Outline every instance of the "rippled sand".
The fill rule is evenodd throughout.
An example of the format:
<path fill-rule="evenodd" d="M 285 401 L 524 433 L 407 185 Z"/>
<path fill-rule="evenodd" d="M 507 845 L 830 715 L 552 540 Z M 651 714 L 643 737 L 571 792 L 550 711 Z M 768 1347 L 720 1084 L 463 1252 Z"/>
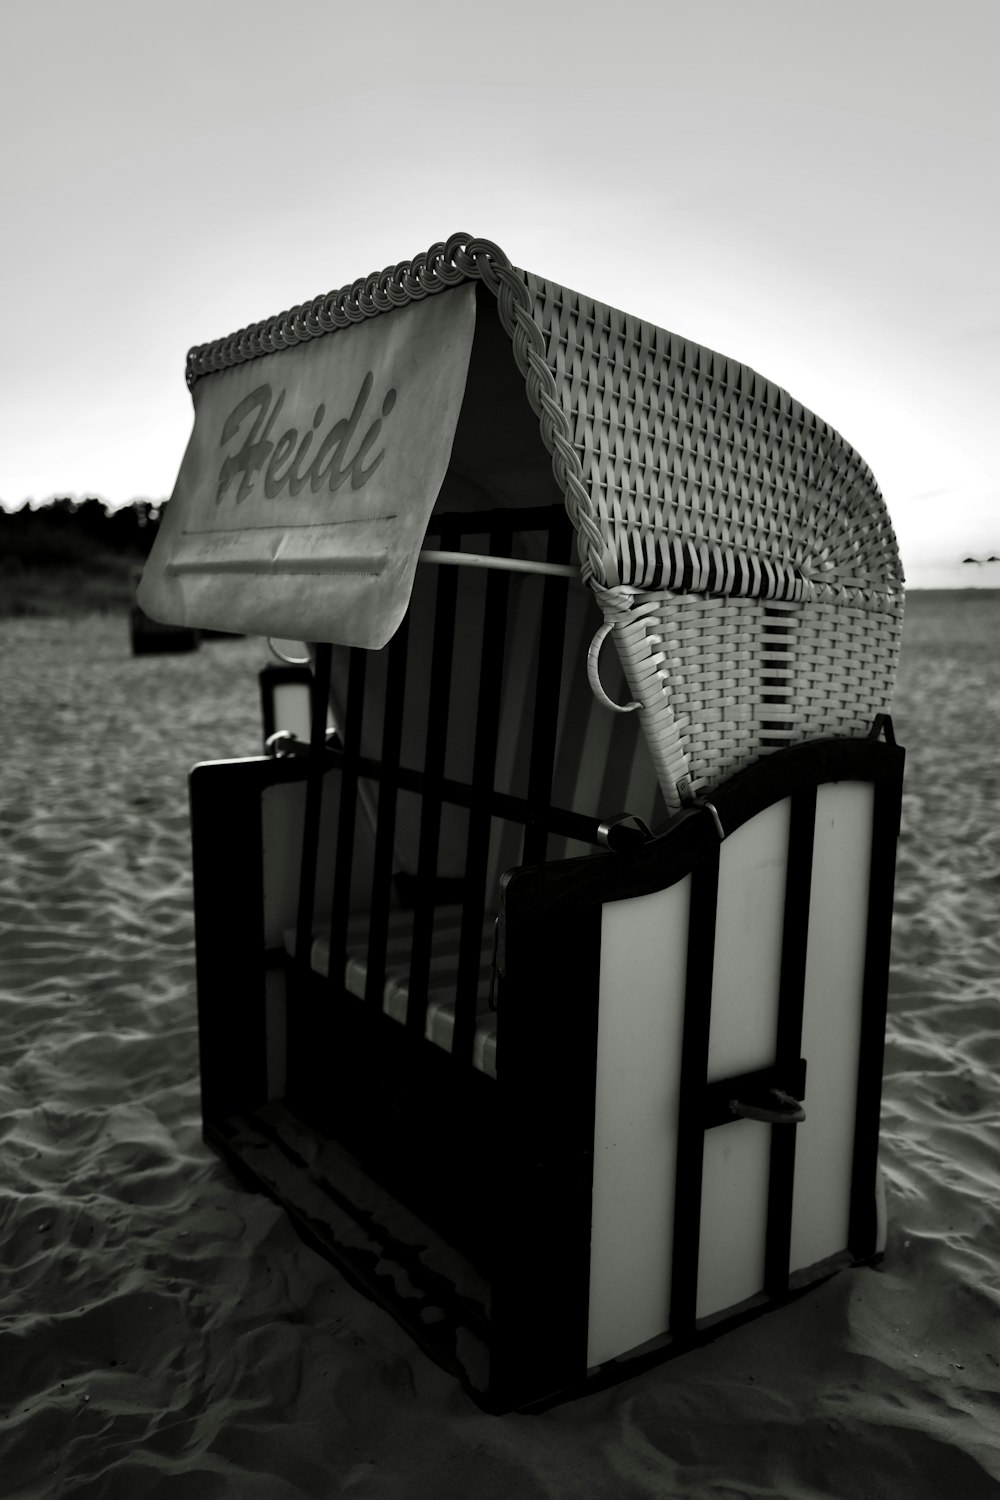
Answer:
<path fill-rule="evenodd" d="M 908 754 L 884 1096 L 882 1160 L 889 1194 L 890 1240 L 883 1270 L 845 1273 L 800 1302 L 626 1384 L 536 1417 L 484 1417 L 392 1322 L 300 1243 L 275 1205 L 241 1189 L 200 1142 L 186 785 L 194 761 L 256 752 L 259 739 L 256 672 L 267 656 L 260 641 L 211 641 L 194 656 L 131 658 L 124 619 L 0 621 L 0 1496 L 271 1500 L 332 1496 L 381 1497 L 771 1497 L 792 1500 L 1000 1496 L 1000 836 L 996 820 L 1000 757 L 1000 596 L 911 596 L 894 723 Z"/>

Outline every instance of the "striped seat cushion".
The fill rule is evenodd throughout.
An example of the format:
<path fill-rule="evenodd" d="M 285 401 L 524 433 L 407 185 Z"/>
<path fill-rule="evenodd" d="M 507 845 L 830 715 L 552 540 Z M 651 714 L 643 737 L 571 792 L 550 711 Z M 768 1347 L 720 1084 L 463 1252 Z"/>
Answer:
<path fill-rule="evenodd" d="M 451 1051 L 455 1019 L 455 993 L 457 983 L 462 910 L 458 905 L 436 910 L 432 942 L 425 1029 L 425 1037 L 446 1051 Z M 408 987 L 413 928 L 413 912 L 396 910 L 390 912 L 382 1006 L 384 1013 L 404 1025 L 408 1006 Z M 493 972 L 495 913 L 486 913 L 483 926 L 477 996 L 477 1020 L 473 1052 L 474 1067 L 496 1078 L 496 1047 L 497 1015 L 490 1007 L 490 992 Z M 344 981 L 345 990 L 363 1000 L 366 992 L 369 914 L 355 912 L 349 920 Z M 329 972 L 329 933 L 324 930 L 315 931 L 309 964 L 313 971 L 325 977 Z M 291 929 L 284 933 L 286 952 L 295 957 L 295 932 Z"/>

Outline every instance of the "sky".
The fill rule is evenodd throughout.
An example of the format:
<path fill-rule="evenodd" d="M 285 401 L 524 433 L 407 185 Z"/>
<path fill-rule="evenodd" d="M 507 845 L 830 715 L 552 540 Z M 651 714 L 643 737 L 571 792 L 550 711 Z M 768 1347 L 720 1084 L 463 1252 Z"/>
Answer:
<path fill-rule="evenodd" d="M 1000 585 L 1000 564 L 963 565 L 962 558 L 1000 554 L 1000 486 L 995 463 L 1000 395 L 1000 117 L 998 0 L 604 0 L 518 0 L 479 9 L 435 1 L 350 6 L 329 0 L 0 0 L 0 40 L 6 60 L 0 107 L 0 260 L 4 354 L 0 364 L 0 502 L 8 508 L 60 494 L 99 495 L 111 505 L 170 495 L 193 419 L 183 373 L 186 350 L 411 255 L 459 230 L 493 240 L 524 267 L 750 364 L 836 427 L 871 466 L 890 509 L 910 587 Z"/>

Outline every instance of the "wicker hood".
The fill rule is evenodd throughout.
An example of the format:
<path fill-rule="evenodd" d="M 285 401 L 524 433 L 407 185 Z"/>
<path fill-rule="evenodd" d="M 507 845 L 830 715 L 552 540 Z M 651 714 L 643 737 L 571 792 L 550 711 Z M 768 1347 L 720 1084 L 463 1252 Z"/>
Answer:
<path fill-rule="evenodd" d="M 645 322 L 513 267 L 496 245 L 457 235 L 426 254 L 188 354 L 196 425 L 140 596 L 146 612 L 174 623 L 381 646 L 405 612 L 421 535 L 435 503 L 461 507 L 536 503 L 561 496 L 577 529 L 583 576 L 598 586 L 789 599 L 835 596 L 880 607 L 900 593 L 902 578 L 893 530 L 873 477 L 857 453 L 830 427 L 755 371 Z"/>

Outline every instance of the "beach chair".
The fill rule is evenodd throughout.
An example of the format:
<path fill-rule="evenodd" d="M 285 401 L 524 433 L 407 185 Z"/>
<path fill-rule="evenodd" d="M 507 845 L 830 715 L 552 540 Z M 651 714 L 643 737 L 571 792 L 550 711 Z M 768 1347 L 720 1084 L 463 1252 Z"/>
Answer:
<path fill-rule="evenodd" d="M 799 1293 L 841 1265 L 874 1261 L 885 1245 L 876 1156 L 902 754 L 888 718 L 901 629 L 902 578 L 892 529 L 870 471 L 836 432 L 747 367 L 513 267 L 496 245 L 457 236 L 412 260 L 188 355 L 196 427 L 142 583 L 142 607 L 160 620 L 308 642 L 300 661 L 261 674 L 265 755 L 195 767 L 191 787 L 201 1079 L 205 1136 L 244 1177 L 282 1202 L 304 1236 L 382 1303 L 489 1409 L 534 1408 L 635 1371 Z"/>

